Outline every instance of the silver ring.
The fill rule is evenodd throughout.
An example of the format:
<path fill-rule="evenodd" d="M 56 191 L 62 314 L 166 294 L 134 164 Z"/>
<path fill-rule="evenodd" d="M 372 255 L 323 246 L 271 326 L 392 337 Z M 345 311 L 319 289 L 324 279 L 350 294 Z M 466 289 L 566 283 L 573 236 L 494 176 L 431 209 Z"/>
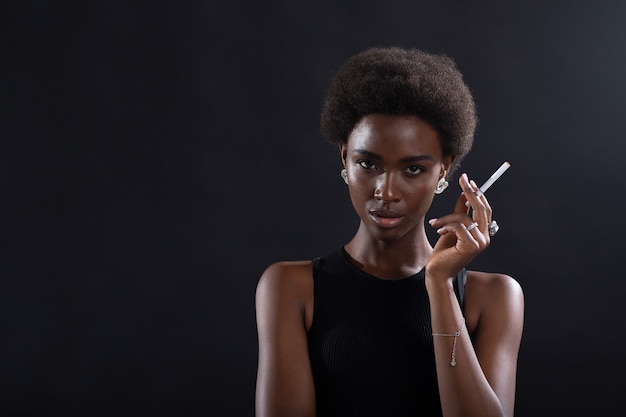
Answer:
<path fill-rule="evenodd" d="M 494 236 L 498 231 L 499 230 L 499 226 L 495 220 L 492 220 L 490 224 L 488 229 L 489 233 L 490 236 Z"/>
<path fill-rule="evenodd" d="M 476 222 L 471 223 L 470 225 L 466 226 L 466 230 L 469 231 L 470 231 L 478 226 L 478 223 Z"/>

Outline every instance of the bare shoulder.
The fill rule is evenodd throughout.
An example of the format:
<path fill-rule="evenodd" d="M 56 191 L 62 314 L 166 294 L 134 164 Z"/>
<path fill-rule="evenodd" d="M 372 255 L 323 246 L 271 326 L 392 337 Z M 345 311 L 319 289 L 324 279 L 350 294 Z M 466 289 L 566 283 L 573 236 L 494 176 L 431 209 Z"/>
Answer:
<path fill-rule="evenodd" d="M 257 292 L 261 287 L 280 288 L 290 288 L 294 289 L 306 283 L 312 276 L 312 261 L 307 260 L 301 261 L 282 261 L 271 264 L 265 269 L 259 280 L 257 287 Z"/>
<path fill-rule="evenodd" d="M 468 271 L 467 274 L 468 278 L 466 286 L 466 291 L 479 294 L 486 296 L 490 296 L 505 297 L 505 298 L 512 297 L 514 298 L 523 297 L 523 291 L 521 286 L 518 281 L 509 275 L 498 273 L 492 273 L 477 271 Z"/>
<path fill-rule="evenodd" d="M 500 273 L 492 273 L 477 271 L 468 271 L 465 296 L 466 316 L 468 320 L 468 325 L 471 321 L 475 325 L 489 317 L 496 319 L 498 318 L 506 321 L 506 318 L 515 322 L 522 320 L 524 308 L 524 295 L 522 287 L 516 279 L 508 275 Z"/>
<path fill-rule="evenodd" d="M 261 302 L 265 300 L 272 302 L 285 302 L 290 300 L 295 301 L 303 305 L 308 302 L 309 296 L 312 292 L 313 285 L 312 278 L 312 261 L 308 260 L 302 261 L 282 261 L 274 263 L 268 266 L 262 274 L 258 282 L 256 290 L 256 297 L 257 303 Z"/>

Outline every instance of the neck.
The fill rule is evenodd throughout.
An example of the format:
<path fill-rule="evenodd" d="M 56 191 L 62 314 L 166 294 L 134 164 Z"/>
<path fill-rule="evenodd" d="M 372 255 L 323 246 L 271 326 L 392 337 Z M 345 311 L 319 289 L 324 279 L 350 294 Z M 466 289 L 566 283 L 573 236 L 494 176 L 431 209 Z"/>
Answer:
<path fill-rule="evenodd" d="M 397 278 L 402 278 L 413 275 L 423 269 L 432 252 L 432 248 L 428 240 L 423 227 L 396 240 L 391 241 L 375 239 L 362 224 L 352 240 L 345 245 L 345 249 L 352 262 L 358 267 L 368 273 L 377 277 L 390 279 Z"/>

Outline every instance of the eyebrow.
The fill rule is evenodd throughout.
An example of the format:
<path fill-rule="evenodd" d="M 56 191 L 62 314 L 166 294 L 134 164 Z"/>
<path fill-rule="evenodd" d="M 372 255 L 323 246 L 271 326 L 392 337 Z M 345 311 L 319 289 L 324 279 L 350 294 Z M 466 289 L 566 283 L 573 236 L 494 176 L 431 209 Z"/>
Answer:
<path fill-rule="evenodd" d="M 408 163 L 421 161 L 426 160 L 434 161 L 433 157 L 429 155 L 417 155 L 413 156 L 408 156 L 400 159 L 400 162 Z M 366 156 L 373 159 L 382 160 L 383 158 L 379 155 L 375 153 L 362 149 L 354 149 L 353 152 Z"/>

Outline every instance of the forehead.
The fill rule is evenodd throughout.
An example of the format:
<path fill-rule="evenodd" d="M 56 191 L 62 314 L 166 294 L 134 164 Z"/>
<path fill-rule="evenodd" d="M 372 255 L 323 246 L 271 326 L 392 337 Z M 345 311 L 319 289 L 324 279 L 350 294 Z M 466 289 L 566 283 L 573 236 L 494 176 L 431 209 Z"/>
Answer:
<path fill-rule="evenodd" d="M 352 131 L 348 139 L 348 149 L 366 149 L 381 155 L 404 157 L 408 155 L 430 155 L 436 160 L 440 159 L 442 155 L 441 145 L 437 131 L 428 123 L 414 115 L 394 115 L 372 114 L 362 118 Z"/>

